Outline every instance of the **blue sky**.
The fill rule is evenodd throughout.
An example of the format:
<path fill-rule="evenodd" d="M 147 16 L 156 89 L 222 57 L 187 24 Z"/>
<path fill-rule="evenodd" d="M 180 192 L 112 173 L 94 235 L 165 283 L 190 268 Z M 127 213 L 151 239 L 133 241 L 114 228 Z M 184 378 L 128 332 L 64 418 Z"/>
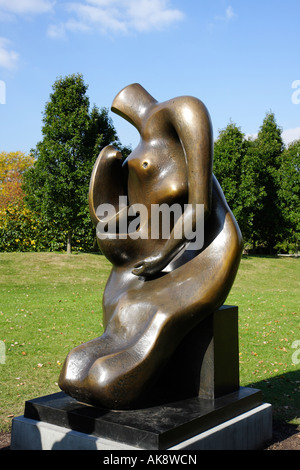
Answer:
<path fill-rule="evenodd" d="M 29 152 L 41 138 L 42 113 L 52 90 L 52 85 L 58 77 L 79 72 L 83 74 L 91 104 L 109 108 L 115 95 L 126 85 L 139 81 L 159 102 L 181 95 L 192 95 L 201 99 L 207 106 L 211 115 L 215 135 L 232 120 L 248 135 L 257 133 L 267 111 L 273 111 L 287 141 L 300 137 L 300 55 L 299 0 L 86 0 L 0 0 L 0 150 Z M 137 131 L 124 120 L 110 113 L 122 143 L 136 145 L 138 141 Z"/>

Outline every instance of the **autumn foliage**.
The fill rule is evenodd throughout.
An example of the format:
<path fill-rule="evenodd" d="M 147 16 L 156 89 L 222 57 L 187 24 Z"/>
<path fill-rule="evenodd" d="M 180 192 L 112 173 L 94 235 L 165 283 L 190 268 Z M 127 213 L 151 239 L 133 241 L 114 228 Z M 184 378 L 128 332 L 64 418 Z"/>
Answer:
<path fill-rule="evenodd" d="M 30 155 L 26 155 L 19 151 L 14 152 L 0 152 L 0 211 L 11 205 L 22 204 L 24 196 L 24 192 L 22 189 L 22 176 L 27 169 L 33 167 L 34 163 L 34 158 Z"/>
<path fill-rule="evenodd" d="M 30 155 L 26 155 L 21 152 L 18 151 L 14 152 L 0 152 L 0 251 L 10 252 L 17 251 L 59 251 L 64 249 L 65 245 L 66 232 L 58 230 L 54 219 L 53 223 L 46 222 L 40 213 L 29 208 L 25 201 L 25 193 L 23 187 L 23 176 L 26 171 L 34 167 L 35 159 Z M 83 229 L 77 231 L 74 246 L 77 251 L 84 251 L 88 249 L 93 242 L 84 235 Z"/>

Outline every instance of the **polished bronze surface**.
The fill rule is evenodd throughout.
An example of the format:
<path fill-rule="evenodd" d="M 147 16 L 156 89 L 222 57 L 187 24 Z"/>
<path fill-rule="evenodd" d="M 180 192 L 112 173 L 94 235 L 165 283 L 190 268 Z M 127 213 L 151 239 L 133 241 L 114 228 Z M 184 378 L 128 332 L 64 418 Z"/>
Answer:
<path fill-rule="evenodd" d="M 141 138 L 138 146 L 123 163 L 120 151 L 111 146 L 104 148 L 97 159 L 91 178 L 89 200 L 91 216 L 95 226 L 114 221 L 115 230 L 107 232 L 105 238 L 97 240 L 103 253 L 113 264 L 103 297 L 103 307 L 105 331 L 102 336 L 73 349 L 66 358 L 59 380 L 60 389 L 79 400 L 112 409 L 135 408 L 146 391 L 150 390 L 183 338 L 208 315 L 223 304 L 235 279 L 242 251 L 242 237 L 238 226 L 227 204 L 220 186 L 212 172 L 213 156 L 213 136 L 209 114 L 203 102 L 185 95 L 159 104 L 139 83 L 124 88 L 113 101 L 112 110 L 126 119 L 137 128 Z M 151 238 L 151 206 L 165 203 L 169 206 L 179 203 L 183 214 L 173 224 L 169 238 Z M 194 231 L 200 216 L 198 210 L 200 203 L 204 209 L 204 245 L 198 249 L 190 249 L 185 232 L 179 239 L 176 235 L 176 226 L 188 224 Z M 141 217 L 138 228 L 139 239 L 124 234 L 124 220 L 130 221 L 130 206 L 141 203 L 149 218 Z M 109 203 L 116 211 L 103 220 L 97 209 Z M 128 204 L 119 204 L 126 200 Z"/>

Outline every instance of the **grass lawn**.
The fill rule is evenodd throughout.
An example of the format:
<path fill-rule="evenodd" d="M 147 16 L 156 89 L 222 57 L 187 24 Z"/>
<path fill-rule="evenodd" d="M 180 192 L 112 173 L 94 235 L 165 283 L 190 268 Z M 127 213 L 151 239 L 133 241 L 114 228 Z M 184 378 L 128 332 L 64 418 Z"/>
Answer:
<path fill-rule="evenodd" d="M 25 400 L 59 391 L 57 381 L 62 363 L 71 348 L 103 333 L 102 318 L 102 294 L 110 269 L 110 263 L 101 255 L 85 254 L 71 255 L 48 253 L 0 253 L 0 431 L 9 431 L 12 417 L 23 414 Z M 300 336 L 299 311 L 300 260 L 288 258 L 244 257 L 235 284 L 226 303 L 239 305 L 240 354 L 240 369 L 241 385 L 262 388 L 265 401 L 272 403 L 275 418 L 300 425 Z M 5 353 L 5 357 L 1 356 L 1 346 Z"/>
<path fill-rule="evenodd" d="M 240 380 L 242 386 L 252 386 L 263 391 L 264 400 L 272 404 L 274 418 L 298 425 L 300 424 L 300 297 L 300 259 L 292 258 L 252 257 L 243 257 L 236 280 L 226 303 L 239 306 L 239 328 Z"/>

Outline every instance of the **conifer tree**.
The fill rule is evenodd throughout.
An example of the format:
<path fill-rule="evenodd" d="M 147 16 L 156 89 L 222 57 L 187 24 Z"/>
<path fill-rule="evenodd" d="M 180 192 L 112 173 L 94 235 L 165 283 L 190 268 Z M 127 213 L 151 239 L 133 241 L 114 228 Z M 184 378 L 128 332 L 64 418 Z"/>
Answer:
<path fill-rule="evenodd" d="M 284 147 L 282 136 L 282 131 L 276 122 L 274 112 L 267 113 L 254 144 L 253 152 L 256 169 L 256 184 L 260 191 L 262 196 L 253 218 L 253 231 L 258 241 L 265 244 L 271 255 L 276 244 L 282 237 L 284 222 L 281 210 L 280 211 L 278 171 L 280 167 L 281 157 Z"/>
<path fill-rule="evenodd" d="M 50 100 L 45 107 L 42 130 L 43 138 L 32 152 L 36 160 L 34 167 L 25 174 L 25 182 L 24 186 L 29 206 L 35 210 L 40 212 L 45 219 L 55 223 L 58 230 L 63 231 L 67 234 L 67 252 L 71 253 L 72 239 L 73 234 L 80 226 L 84 230 L 91 230 L 92 228 L 88 211 L 88 190 L 90 177 L 94 163 L 101 149 L 111 143 L 121 146 L 106 108 L 98 109 L 95 105 L 90 111 L 90 103 L 87 94 L 87 88 L 80 73 L 57 79 L 53 86 L 53 92 L 50 96 Z"/>

